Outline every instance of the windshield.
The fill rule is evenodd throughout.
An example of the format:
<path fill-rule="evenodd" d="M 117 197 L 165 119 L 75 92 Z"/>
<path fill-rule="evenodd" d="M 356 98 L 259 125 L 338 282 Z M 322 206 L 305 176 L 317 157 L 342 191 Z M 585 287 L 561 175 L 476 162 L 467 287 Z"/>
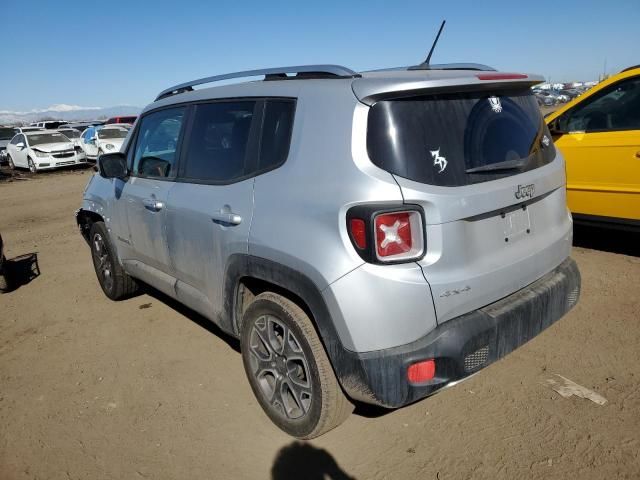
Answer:
<path fill-rule="evenodd" d="M 70 142 L 70 140 L 64 135 L 60 133 L 43 133 L 41 134 L 31 134 L 27 136 L 29 145 L 33 146 L 51 143 L 57 143 Z"/>
<path fill-rule="evenodd" d="M 0 140 L 10 140 L 16 134 L 16 130 L 12 128 L 0 128 Z"/>
<path fill-rule="evenodd" d="M 555 156 L 551 137 L 544 123 L 535 96 L 528 89 L 499 91 L 491 93 L 479 92 L 444 94 L 379 101 L 370 109 L 367 138 L 367 151 L 374 164 L 396 175 L 419 182 L 444 186 L 458 186 L 482 182 L 520 173 L 549 163 Z"/>
<path fill-rule="evenodd" d="M 80 132 L 77 130 L 71 129 L 67 129 L 65 130 L 60 130 L 60 132 L 70 139 L 80 138 Z"/>
<path fill-rule="evenodd" d="M 127 130 L 118 128 L 106 128 L 98 131 L 98 139 L 124 139 L 128 132 Z"/>

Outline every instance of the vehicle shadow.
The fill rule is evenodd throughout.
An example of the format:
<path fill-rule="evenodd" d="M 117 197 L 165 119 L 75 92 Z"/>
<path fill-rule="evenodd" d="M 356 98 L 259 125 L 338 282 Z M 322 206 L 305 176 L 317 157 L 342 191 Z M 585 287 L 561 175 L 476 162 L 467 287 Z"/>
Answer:
<path fill-rule="evenodd" d="M 604 251 L 633 256 L 640 256 L 640 232 L 634 232 L 610 229 L 606 228 L 575 223 L 573 245 L 579 247 Z"/>
<path fill-rule="evenodd" d="M 212 321 L 208 319 L 158 290 L 146 284 L 141 284 L 142 291 L 152 297 L 168 306 L 184 316 L 202 328 L 215 335 L 225 342 L 234 350 L 240 354 L 240 344 L 239 340 L 231 336 L 215 325 Z M 142 304 L 139 308 L 146 308 Z"/>
<path fill-rule="evenodd" d="M 354 478 L 341 469 L 335 460 L 326 450 L 317 448 L 308 443 L 302 442 L 294 442 L 284 447 L 278 452 L 271 470 L 271 476 L 272 480 L 297 480 L 301 479 L 310 480 L 354 480 Z"/>
<path fill-rule="evenodd" d="M 14 291 L 23 286 L 29 283 L 40 275 L 40 271 L 37 252 L 33 252 L 10 259 L 6 259 L 3 267 L 5 276 L 7 280 L 8 286 L 6 293 Z"/>

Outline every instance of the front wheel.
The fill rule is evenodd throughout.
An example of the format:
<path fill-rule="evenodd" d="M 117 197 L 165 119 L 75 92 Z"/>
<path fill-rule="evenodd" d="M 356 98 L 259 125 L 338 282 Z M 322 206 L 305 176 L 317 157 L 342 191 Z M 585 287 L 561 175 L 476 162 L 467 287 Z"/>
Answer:
<path fill-rule="evenodd" d="M 28 158 L 28 167 L 30 172 L 33 173 L 37 173 L 37 168 L 33 160 L 29 157 Z"/>
<path fill-rule="evenodd" d="M 8 165 L 11 170 L 15 170 L 15 165 L 11 156 L 12 155 L 8 155 L 7 157 Z"/>
<path fill-rule="evenodd" d="M 100 221 L 93 223 L 90 230 L 91 250 L 94 267 L 98 280 L 103 291 L 107 297 L 113 300 L 119 300 L 130 297 L 136 293 L 138 289 L 137 284 L 134 279 L 127 274 L 117 260 L 114 250 L 111 245 L 106 227 L 104 223 Z"/>
<path fill-rule="evenodd" d="M 241 348 L 244 367 L 253 392 L 264 411 L 277 426 L 288 434 L 301 439 L 310 439 L 323 434 L 341 424 L 353 410 L 353 406 L 341 390 L 323 346 L 310 319 L 298 305 L 283 296 L 268 291 L 257 296 L 244 313 L 241 330 Z"/>

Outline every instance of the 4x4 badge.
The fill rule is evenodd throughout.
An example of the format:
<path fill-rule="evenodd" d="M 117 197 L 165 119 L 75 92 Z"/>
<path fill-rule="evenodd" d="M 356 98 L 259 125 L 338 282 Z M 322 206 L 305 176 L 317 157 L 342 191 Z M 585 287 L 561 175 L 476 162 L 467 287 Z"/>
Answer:
<path fill-rule="evenodd" d="M 499 98 L 493 96 L 488 98 L 489 103 L 494 113 L 500 113 L 503 109 Z"/>
<path fill-rule="evenodd" d="M 440 156 L 440 147 L 438 150 L 434 151 L 430 151 L 431 154 L 434 161 L 433 165 L 439 167 L 440 169 L 437 173 L 442 173 L 445 169 L 446 168 L 448 163 L 445 157 L 444 156 Z"/>

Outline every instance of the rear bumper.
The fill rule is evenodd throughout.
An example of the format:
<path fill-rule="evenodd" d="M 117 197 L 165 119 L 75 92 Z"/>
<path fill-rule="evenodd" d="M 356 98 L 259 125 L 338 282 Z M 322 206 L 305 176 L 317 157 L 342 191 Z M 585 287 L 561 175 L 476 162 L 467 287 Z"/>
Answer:
<path fill-rule="evenodd" d="M 364 353 L 348 352 L 341 355 L 341 365 L 335 366 L 342 385 L 350 396 L 354 399 L 391 408 L 397 408 L 432 394 L 449 384 L 467 377 L 508 354 L 534 337 L 559 319 L 577 303 L 580 291 L 581 279 L 576 263 L 570 257 L 551 272 L 530 285 L 494 303 L 441 324 L 427 335 L 407 345 Z M 435 378 L 423 384 L 413 385 L 408 382 L 406 372 L 409 365 L 418 361 L 433 358 L 436 362 Z"/>

